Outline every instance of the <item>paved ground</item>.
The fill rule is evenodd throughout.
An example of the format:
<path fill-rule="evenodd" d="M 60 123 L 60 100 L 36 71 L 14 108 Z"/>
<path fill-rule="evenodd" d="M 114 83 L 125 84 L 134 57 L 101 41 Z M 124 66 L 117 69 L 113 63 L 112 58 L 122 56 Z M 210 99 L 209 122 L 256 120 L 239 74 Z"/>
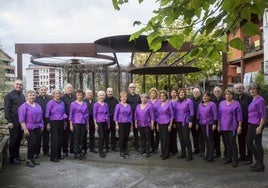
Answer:
<path fill-rule="evenodd" d="M 0 188 L 11 187 L 27 188 L 36 187 L 41 188 L 45 187 L 54 188 L 61 187 L 70 188 L 74 187 L 78 188 L 91 187 L 144 187 L 196 187 L 198 188 L 219 187 L 223 188 L 228 187 L 240 187 L 244 188 L 251 187 L 268 187 L 268 171 L 256 173 L 249 170 L 249 166 L 246 166 L 240 163 L 237 168 L 232 168 L 230 164 L 224 166 L 222 159 L 216 159 L 213 163 L 208 163 L 202 160 L 199 156 L 194 155 L 194 161 L 188 162 L 182 159 L 178 159 L 174 156 L 167 160 L 162 161 L 158 154 L 154 154 L 147 159 L 130 149 L 130 157 L 126 159 L 121 159 L 118 152 L 109 152 L 106 159 L 99 158 L 97 154 L 87 153 L 87 159 L 82 161 L 76 160 L 71 156 L 57 163 L 50 162 L 48 157 L 42 156 L 37 160 L 42 164 L 33 168 L 29 168 L 24 163 L 17 166 L 5 164 L 0 174 Z M 266 150 L 265 159 L 265 165 L 268 169 L 268 130 L 264 132 L 263 144 Z M 24 158 L 26 155 L 26 150 L 24 147 L 21 151 Z"/>

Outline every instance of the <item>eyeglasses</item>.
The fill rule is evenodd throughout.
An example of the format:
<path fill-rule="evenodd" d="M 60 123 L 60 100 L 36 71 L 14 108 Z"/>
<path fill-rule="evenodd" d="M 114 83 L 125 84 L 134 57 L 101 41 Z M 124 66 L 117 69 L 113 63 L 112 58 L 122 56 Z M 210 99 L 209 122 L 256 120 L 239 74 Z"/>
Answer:
<path fill-rule="evenodd" d="M 137 87 L 130 87 L 128 88 L 134 89 Z"/>
<path fill-rule="evenodd" d="M 21 86 L 23 85 L 19 83 L 18 83 L 15 84 Z"/>

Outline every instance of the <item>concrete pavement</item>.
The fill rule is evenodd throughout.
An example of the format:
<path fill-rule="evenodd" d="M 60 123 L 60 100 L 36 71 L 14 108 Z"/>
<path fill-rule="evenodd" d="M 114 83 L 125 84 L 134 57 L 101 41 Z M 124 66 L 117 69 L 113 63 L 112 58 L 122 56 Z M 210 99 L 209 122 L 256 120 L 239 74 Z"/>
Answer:
<path fill-rule="evenodd" d="M 218 158 L 213 162 L 209 163 L 201 159 L 198 155 L 194 155 L 194 160 L 189 162 L 183 159 L 177 159 L 177 156 L 172 156 L 166 160 L 161 160 L 159 154 L 152 154 L 150 158 L 146 158 L 130 148 L 130 157 L 122 160 L 119 156 L 119 152 L 109 152 L 106 159 L 99 158 L 98 154 L 90 153 L 87 154 L 87 159 L 83 160 L 75 160 L 72 155 L 62 160 L 58 163 L 50 162 L 48 157 L 42 156 L 37 160 L 41 165 L 31 168 L 27 167 L 25 162 L 20 165 L 15 166 L 7 163 L 4 164 L 2 171 L 0 171 L 0 187 L 3 188 L 25 188 L 37 187 L 39 188 L 48 187 L 59 188 L 63 187 L 67 188 L 77 187 L 75 188 L 94 187 L 98 188 L 113 187 L 191 187 L 205 188 L 212 187 L 240 187 L 244 188 L 251 187 L 268 187 L 268 129 L 267 126 L 263 133 L 263 144 L 265 151 L 265 166 L 267 167 L 265 172 L 251 172 L 248 166 L 241 164 L 236 168 L 232 168 L 230 164 L 224 165 L 222 159 Z M 21 149 L 22 157 L 26 158 L 26 149 L 25 147 Z"/>

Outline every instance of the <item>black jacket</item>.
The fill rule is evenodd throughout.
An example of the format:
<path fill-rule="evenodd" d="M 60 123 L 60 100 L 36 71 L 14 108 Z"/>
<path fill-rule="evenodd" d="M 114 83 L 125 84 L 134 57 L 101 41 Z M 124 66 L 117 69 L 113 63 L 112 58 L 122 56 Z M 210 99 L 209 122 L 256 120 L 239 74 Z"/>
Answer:
<path fill-rule="evenodd" d="M 16 120 L 18 121 L 18 108 L 26 101 L 24 96 L 21 91 L 13 90 L 7 94 L 4 98 L 4 106 L 5 118 L 7 119 L 8 123 L 13 123 L 15 119 Z"/>
<path fill-rule="evenodd" d="M 104 101 L 105 102 L 108 104 L 110 116 L 112 116 L 113 117 L 115 109 L 115 107 L 118 103 L 118 99 L 112 96 L 113 97 L 106 97 Z"/>

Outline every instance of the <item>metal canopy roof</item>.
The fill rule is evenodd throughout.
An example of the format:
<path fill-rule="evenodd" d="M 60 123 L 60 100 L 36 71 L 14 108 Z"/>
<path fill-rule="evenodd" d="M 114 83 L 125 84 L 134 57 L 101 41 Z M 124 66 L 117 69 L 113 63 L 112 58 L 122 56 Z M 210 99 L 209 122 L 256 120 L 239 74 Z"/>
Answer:
<path fill-rule="evenodd" d="M 165 75 L 172 74 L 182 74 L 196 72 L 200 71 L 201 69 L 194 67 L 146 67 L 144 68 L 136 68 L 131 70 L 130 73 L 134 74 L 149 75 L 160 75 L 167 74 Z"/>

